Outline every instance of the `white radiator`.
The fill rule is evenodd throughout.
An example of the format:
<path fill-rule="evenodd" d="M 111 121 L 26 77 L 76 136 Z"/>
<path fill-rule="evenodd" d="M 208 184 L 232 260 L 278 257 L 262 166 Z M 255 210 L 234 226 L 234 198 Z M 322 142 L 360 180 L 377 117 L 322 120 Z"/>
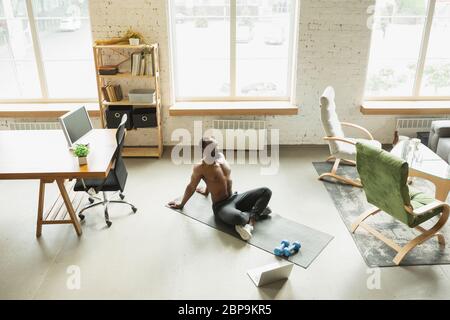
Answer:
<path fill-rule="evenodd" d="M 396 130 L 398 131 L 399 135 L 407 136 L 412 137 L 416 137 L 417 132 L 429 132 L 431 128 L 432 121 L 443 120 L 448 120 L 448 118 L 437 117 L 433 118 L 428 117 L 426 118 L 397 118 Z"/>
<path fill-rule="evenodd" d="M 267 144 L 267 130 L 265 121 L 249 120 L 213 120 L 212 134 L 218 141 L 220 150 L 264 150 Z"/>
<path fill-rule="evenodd" d="M 59 122 L 10 122 L 9 125 L 9 129 L 12 130 L 60 130 L 61 128 Z"/>

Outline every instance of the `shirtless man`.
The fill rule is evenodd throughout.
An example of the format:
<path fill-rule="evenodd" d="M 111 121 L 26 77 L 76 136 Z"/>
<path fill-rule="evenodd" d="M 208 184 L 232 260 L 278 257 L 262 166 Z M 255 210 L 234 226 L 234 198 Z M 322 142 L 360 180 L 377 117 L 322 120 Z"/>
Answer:
<path fill-rule="evenodd" d="M 226 224 L 234 226 L 236 230 L 243 240 L 247 241 L 251 238 L 255 223 L 260 218 L 269 215 L 271 212 L 267 206 L 270 200 L 272 193 L 270 189 L 266 188 L 260 188 L 239 194 L 232 191 L 231 169 L 223 154 L 217 151 L 217 142 L 212 138 L 204 138 L 200 141 L 203 155 L 202 162 L 194 167 L 190 182 L 186 188 L 183 199 L 180 203 L 173 201 L 168 204 L 171 208 L 178 209 L 182 209 L 195 192 L 197 192 L 205 196 L 211 194 L 214 214 Z M 206 184 L 206 189 L 198 188 L 198 185 L 202 179 Z"/>

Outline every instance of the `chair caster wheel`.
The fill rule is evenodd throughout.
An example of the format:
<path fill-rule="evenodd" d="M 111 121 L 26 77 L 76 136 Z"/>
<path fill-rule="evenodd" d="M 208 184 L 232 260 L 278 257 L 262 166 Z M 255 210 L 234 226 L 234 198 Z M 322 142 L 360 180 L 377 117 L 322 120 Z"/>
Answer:
<path fill-rule="evenodd" d="M 136 207 L 132 207 L 133 214 L 134 213 L 136 213 L 138 209 Z"/>
<path fill-rule="evenodd" d="M 119 194 L 119 195 L 122 201 L 123 200 L 125 199 L 125 195 L 123 194 Z"/>
<path fill-rule="evenodd" d="M 112 222 L 110 221 L 106 221 L 107 227 L 110 228 L 112 224 Z"/>
<path fill-rule="evenodd" d="M 79 214 L 78 216 L 82 222 L 85 218 L 85 216 L 83 214 Z"/>
<path fill-rule="evenodd" d="M 90 204 L 93 204 L 95 201 L 93 198 L 89 197 L 89 200 Z"/>

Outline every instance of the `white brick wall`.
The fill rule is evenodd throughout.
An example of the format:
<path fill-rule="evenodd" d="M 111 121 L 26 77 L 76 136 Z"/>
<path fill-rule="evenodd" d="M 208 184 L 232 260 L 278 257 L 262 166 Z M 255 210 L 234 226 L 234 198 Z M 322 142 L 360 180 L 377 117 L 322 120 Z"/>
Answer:
<path fill-rule="evenodd" d="M 323 133 L 320 118 L 318 100 L 326 85 L 332 85 L 336 88 L 338 112 L 342 121 L 351 121 L 365 126 L 374 133 L 375 137 L 383 142 L 392 142 L 395 121 L 393 117 L 363 116 L 359 111 L 359 105 L 362 100 L 370 42 L 370 31 L 366 26 L 368 17 L 367 9 L 376 0 L 301 0 L 301 6 L 298 50 L 297 91 L 296 101 L 300 106 L 300 114 L 296 116 L 253 117 L 259 119 L 266 119 L 269 123 L 269 127 L 280 129 L 281 144 L 315 144 L 322 143 Z M 149 42 L 160 42 L 162 91 L 163 97 L 163 120 L 165 144 L 171 144 L 170 137 L 172 131 L 177 128 L 193 128 L 193 119 L 202 120 L 208 125 L 212 118 L 172 117 L 168 116 L 168 109 L 171 104 L 171 90 L 168 27 L 167 14 L 167 0 L 90 0 L 92 30 L 94 39 L 107 38 L 121 35 L 130 27 L 142 33 Z M 229 118 L 244 118 L 248 119 L 252 117 L 225 117 Z"/>
<path fill-rule="evenodd" d="M 336 91 L 336 101 L 339 115 L 342 121 L 349 121 L 358 123 L 371 129 L 377 138 L 386 142 L 392 141 L 394 123 L 393 119 L 374 117 L 365 117 L 358 111 L 363 95 L 371 33 L 367 26 L 367 8 L 376 2 L 372 0 L 353 0 L 349 1 L 331 0 L 301 0 L 297 83 L 297 101 L 301 107 L 300 116 L 289 118 L 277 118 L 272 121 L 273 126 L 290 129 L 281 132 L 282 140 L 288 143 L 320 143 L 323 136 L 323 132 L 320 121 L 320 113 L 318 101 L 321 94 L 327 85 L 332 85 Z M 385 122 L 389 123 L 386 127 Z"/>

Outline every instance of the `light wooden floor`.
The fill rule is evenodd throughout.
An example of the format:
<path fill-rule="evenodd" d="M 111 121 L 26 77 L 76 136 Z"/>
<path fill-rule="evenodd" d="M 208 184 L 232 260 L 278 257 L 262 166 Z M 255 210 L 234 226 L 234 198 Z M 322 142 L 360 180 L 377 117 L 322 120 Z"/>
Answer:
<path fill-rule="evenodd" d="M 441 299 L 450 297 L 450 266 L 436 266 L 385 268 L 380 270 L 380 289 L 370 290 L 367 285 L 371 271 L 365 264 L 323 185 L 319 182 L 311 162 L 325 159 L 328 150 L 323 147 L 288 147 L 281 150 L 281 167 L 278 176 L 268 177 L 259 175 L 259 166 L 233 166 L 234 188 L 240 191 L 263 185 L 273 189 L 272 209 L 283 216 L 334 235 L 335 238 L 307 271 L 296 266 L 289 281 L 283 285 L 274 285 L 258 290 L 246 275 L 246 270 L 273 262 L 273 256 L 163 207 L 167 201 L 180 195 L 189 178 L 190 166 L 175 167 L 170 160 L 168 151 L 163 160 L 127 160 L 129 178 L 126 190 L 127 198 L 139 208 L 138 215 L 129 215 L 128 208 L 118 207 L 109 211 L 114 225 L 108 230 L 104 229 L 104 221 L 100 210 L 88 213 L 82 238 L 77 238 L 71 226 L 44 226 L 42 240 L 36 241 L 35 230 L 38 182 L 0 181 L 0 298 L 47 299 L 113 298 L 136 299 L 209 299 L 213 298 L 236 299 L 397 299 L 410 298 Z M 69 275 L 67 271 L 70 266 L 77 266 L 81 272 L 81 290 L 69 290 L 66 285 Z"/>

